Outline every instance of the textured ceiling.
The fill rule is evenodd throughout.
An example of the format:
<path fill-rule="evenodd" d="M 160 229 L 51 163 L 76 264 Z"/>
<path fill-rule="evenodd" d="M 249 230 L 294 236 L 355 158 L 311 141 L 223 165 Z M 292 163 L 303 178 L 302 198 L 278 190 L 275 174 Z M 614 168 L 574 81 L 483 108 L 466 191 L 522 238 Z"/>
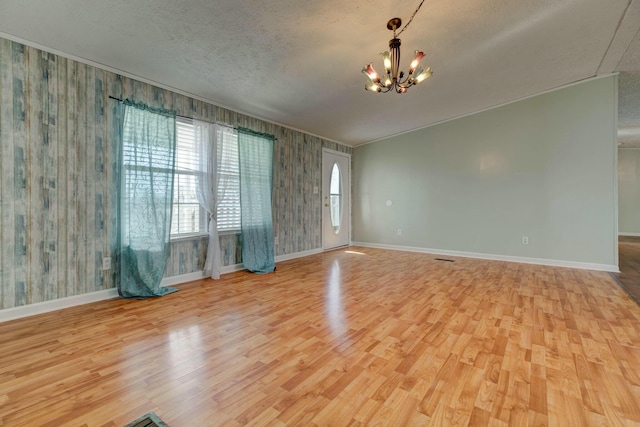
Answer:
<path fill-rule="evenodd" d="M 402 35 L 402 69 L 406 69 L 414 48 L 427 52 L 424 62 L 433 67 L 435 76 L 403 95 L 369 93 L 364 90 L 365 77 L 359 70 L 372 60 L 379 71 L 382 67 L 378 53 L 386 49 L 391 33 L 386 28 L 387 20 L 399 15 L 406 23 L 419 1 L 308 0 L 109 0 L 0 0 L 0 32 L 8 37 L 92 61 L 232 109 L 344 143 L 356 145 L 458 117 L 597 75 L 604 75 L 623 68 L 627 71 L 640 70 L 640 0 L 427 0 L 413 22 Z"/>

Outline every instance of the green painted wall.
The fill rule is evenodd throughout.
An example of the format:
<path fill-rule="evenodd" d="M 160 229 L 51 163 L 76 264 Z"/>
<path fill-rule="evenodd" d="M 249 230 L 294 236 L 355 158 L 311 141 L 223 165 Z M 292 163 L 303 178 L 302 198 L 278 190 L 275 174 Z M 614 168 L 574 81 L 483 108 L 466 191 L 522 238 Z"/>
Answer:
<path fill-rule="evenodd" d="M 586 82 L 463 118 L 355 148 L 353 152 L 353 241 L 360 242 L 519 257 L 590 263 L 611 266 L 616 264 L 616 208 L 615 193 L 617 80 L 614 76 Z M 521 236 L 529 236 L 530 245 L 521 245 Z"/>
<path fill-rule="evenodd" d="M 619 233 L 624 234 L 636 234 L 640 235 L 640 149 L 618 149 L 618 169 L 619 213 Z"/>
<path fill-rule="evenodd" d="M 245 127 L 275 135 L 273 209 L 275 234 L 279 239 L 276 256 L 321 248 L 321 201 L 319 195 L 313 195 L 313 186 L 321 186 L 321 169 L 322 147 L 351 153 L 348 147 L 253 118 L 138 81 L 4 39 L 0 39 L 0 308 L 13 307 L 101 290 L 112 286 L 112 272 L 100 271 L 101 258 L 115 250 L 115 166 L 116 156 L 114 112 L 115 103 L 107 97 L 130 98 L 152 105 L 176 110 L 180 115 Z M 201 270 L 206 252 L 206 238 L 173 242 L 165 276 L 179 275 Z M 241 262 L 237 235 L 224 235 L 221 240 L 224 266 Z"/>

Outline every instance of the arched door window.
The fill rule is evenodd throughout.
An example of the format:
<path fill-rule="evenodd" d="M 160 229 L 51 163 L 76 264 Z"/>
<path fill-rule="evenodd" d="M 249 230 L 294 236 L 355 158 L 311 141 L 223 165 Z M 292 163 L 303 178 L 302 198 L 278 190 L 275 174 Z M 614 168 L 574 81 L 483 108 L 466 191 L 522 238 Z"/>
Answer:
<path fill-rule="evenodd" d="M 330 198 L 331 220 L 332 225 L 335 233 L 338 234 L 340 230 L 342 213 L 342 184 L 341 173 L 338 164 L 334 163 L 331 174 L 330 185 Z"/>

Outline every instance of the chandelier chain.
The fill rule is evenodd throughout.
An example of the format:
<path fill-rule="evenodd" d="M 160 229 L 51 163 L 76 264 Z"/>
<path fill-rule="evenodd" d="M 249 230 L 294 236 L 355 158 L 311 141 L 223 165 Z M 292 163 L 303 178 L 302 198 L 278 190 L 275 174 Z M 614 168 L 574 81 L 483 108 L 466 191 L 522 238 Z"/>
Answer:
<path fill-rule="evenodd" d="M 396 34 L 394 30 L 394 37 L 398 37 L 409 25 L 412 21 L 424 2 L 424 0 L 422 0 L 414 12 L 409 20 L 400 31 Z"/>

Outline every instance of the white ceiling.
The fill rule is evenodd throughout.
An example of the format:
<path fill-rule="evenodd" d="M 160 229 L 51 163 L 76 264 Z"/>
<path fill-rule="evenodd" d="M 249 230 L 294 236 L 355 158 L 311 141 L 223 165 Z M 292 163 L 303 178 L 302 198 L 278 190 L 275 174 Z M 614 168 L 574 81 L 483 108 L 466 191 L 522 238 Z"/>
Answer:
<path fill-rule="evenodd" d="M 590 77 L 618 71 L 640 71 L 640 0 L 427 0 L 401 38 L 403 55 L 400 69 L 406 69 L 415 48 L 428 53 L 424 61 L 434 69 L 434 76 L 405 94 L 377 94 L 364 91 L 365 76 L 359 72 L 370 61 L 379 71 L 382 67 L 378 53 L 386 49 L 392 34 L 386 28 L 387 20 L 398 15 L 406 23 L 420 0 L 371 1 L 367 0 L 52 0 L 0 0 L 0 31 L 4 36 L 103 65 L 229 108 L 350 145 L 356 145 L 458 117 Z"/>

